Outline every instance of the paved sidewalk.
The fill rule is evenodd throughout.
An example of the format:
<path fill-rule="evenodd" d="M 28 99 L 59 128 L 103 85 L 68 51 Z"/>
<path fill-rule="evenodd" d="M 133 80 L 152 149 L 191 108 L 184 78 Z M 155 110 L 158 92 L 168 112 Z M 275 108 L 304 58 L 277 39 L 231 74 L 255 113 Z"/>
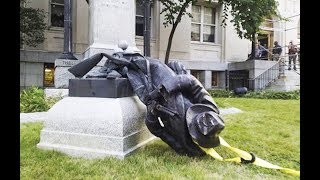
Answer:
<path fill-rule="evenodd" d="M 20 123 L 37 122 L 41 122 L 46 120 L 47 116 L 47 112 L 35 112 L 31 113 L 20 113 Z M 242 112 L 241 110 L 237 108 L 231 107 L 232 108 L 220 109 L 220 115 L 224 115 L 238 113 Z"/>
<path fill-rule="evenodd" d="M 221 116 L 225 115 L 230 114 L 240 113 L 243 112 L 243 111 L 237 108 L 231 107 L 232 108 L 228 108 L 220 109 L 220 114 Z"/>
<path fill-rule="evenodd" d="M 31 113 L 20 113 L 20 123 L 36 122 L 41 122 L 46 120 L 47 116 L 47 112 L 35 112 Z"/>

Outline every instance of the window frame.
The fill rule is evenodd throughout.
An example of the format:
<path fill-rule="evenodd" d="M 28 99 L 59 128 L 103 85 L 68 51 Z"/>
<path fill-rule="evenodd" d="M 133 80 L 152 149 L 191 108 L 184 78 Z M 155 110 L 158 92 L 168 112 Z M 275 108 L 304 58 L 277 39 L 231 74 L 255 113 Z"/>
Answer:
<path fill-rule="evenodd" d="M 198 22 L 193 22 L 191 17 L 191 30 L 192 28 L 192 24 L 195 24 L 200 25 L 200 39 L 199 41 L 195 41 L 190 37 L 191 38 L 191 42 L 194 43 L 211 44 L 216 44 L 217 38 L 216 33 L 217 35 L 217 30 L 218 14 L 217 7 L 213 6 L 207 6 L 198 4 L 193 6 L 200 6 L 200 23 Z M 204 42 L 203 40 L 204 26 L 209 26 L 214 27 L 214 42 Z M 211 8 L 214 12 L 214 20 L 215 24 L 212 24 L 204 23 L 204 9 L 206 8 Z M 192 7 L 191 9 L 191 15 L 192 13 Z M 190 35 L 191 37 L 191 33 L 190 31 Z"/>
<path fill-rule="evenodd" d="M 195 77 L 198 81 L 200 81 L 201 75 L 202 70 L 192 69 L 191 68 L 190 73 L 191 75 Z"/>
<path fill-rule="evenodd" d="M 154 13 L 154 7 L 153 3 L 155 2 L 152 2 L 150 6 L 150 35 L 151 37 L 149 38 L 153 38 L 153 19 L 155 18 L 152 18 Z M 138 15 L 137 12 L 137 2 L 136 0 L 135 7 L 135 28 L 136 30 L 137 18 L 138 17 L 145 19 L 144 18 L 144 7 L 142 2 L 143 12 L 142 10 L 143 14 L 143 15 Z M 143 38 L 143 35 L 141 36 L 142 35 L 138 35 L 136 34 L 137 32 L 135 31 L 135 37 L 138 38 Z M 144 34 L 144 28 L 143 28 L 143 32 L 142 34 Z M 144 27 L 144 21 L 143 22 L 143 27 Z"/>
<path fill-rule="evenodd" d="M 219 82 L 218 84 L 219 80 L 219 72 L 217 71 L 211 71 L 211 86 L 212 88 L 216 88 L 219 86 Z M 213 80 L 214 82 L 214 77 L 216 77 L 215 81 L 216 79 L 215 83 L 216 81 L 216 85 L 214 85 Z"/>
<path fill-rule="evenodd" d="M 52 13 L 52 4 L 56 5 L 61 6 L 64 8 L 64 2 L 63 4 L 54 2 L 51 1 L 53 0 L 49 0 L 49 14 L 48 18 L 49 28 L 51 30 L 62 30 L 64 29 L 64 25 L 63 27 L 53 26 L 52 25 L 51 17 Z M 63 14 L 64 16 L 64 11 Z"/>

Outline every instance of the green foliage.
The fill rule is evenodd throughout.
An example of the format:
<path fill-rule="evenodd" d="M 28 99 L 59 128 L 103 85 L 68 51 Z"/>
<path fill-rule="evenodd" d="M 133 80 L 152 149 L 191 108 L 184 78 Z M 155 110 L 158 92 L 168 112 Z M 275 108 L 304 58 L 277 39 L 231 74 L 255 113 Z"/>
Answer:
<path fill-rule="evenodd" d="M 44 91 L 41 89 L 37 87 L 33 87 L 23 90 L 20 94 L 20 112 L 40 112 L 45 111 L 49 108 L 48 105 L 45 100 L 44 95 Z"/>
<path fill-rule="evenodd" d="M 228 13 L 230 9 L 232 17 L 231 22 L 233 23 L 239 37 L 248 39 L 255 42 L 254 36 L 252 36 L 260 30 L 260 26 L 268 16 L 269 17 L 275 16 L 281 18 L 281 16 L 277 13 L 277 9 L 278 3 L 276 0 L 219 0 L 219 3 L 224 5 L 223 14 L 223 20 L 222 22 L 225 27 L 228 17 Z"/>
<path fill-rule="evenodd" d="M 193 158 L 178 155 L 169 146 L 159 139 L 154 140 L 124 159 L 120 160 L 115 158 L 109 157 L 102 159 L 86 159 L 70 157 L 56 151 L 38 149 L 36 145 L 40 142 L 40 131 L 43 127 L 42 122 L 22 124 L 20 128 L 20 178 L 23 179 L 229 179 L 255 179 L 276 180 L 299 179 L 301 178 L 289 175 L 277 170 L 260 167 L 250 164 L 238 164 L 230 162 L 222 162 L 215 160 L 209 156 Z M 235 107 L 241 109 L 244 113 L 232 114 L 224 116 L 226 126 L 220 135 L 232 146 L 253 153 L 258 157 L 278 166 L 300 170 L 300 102 L 297 100 L 273 100 L 257 99 L 235 98 L 215 98 L 216 102 L 225 106 Z M 215 150 L 223 157 L 233 157 L 236 155 L 219 146 Z"/>
<path fill-rule="evenodd" d="M 268 90 L 270 91 L 250 91 L 242 97 L 249 98 L 266 99 L 296 99 L 296 100 L 300 99 L 300 90 L 291 91 L 287 92 L 281 91 L 272 91 Z"/>
<path fill-rule="evenodd" d="M 264 22 L 266 18 L 274 16 L 284 20 L 277 12 L 278 1 L 274 0 L 218 0 L 219 4 L 223 5 L 222 25 L 226 27 L 226 21 L 228 18 L 228 14 L 230 10 L 232 17 L 231 22 L 232 22 L 238 35 L 241 39 L 245 38 L 255 42 L 255 35 L 260 29 L 260 25 Z M 181 17 L 187 14 L 188 16 L 192 18 L 192 15 L 188 12 L 186 12 L 186 8 L 191 4 L 196 4 L 199 0 L 159 0 L 164 6 L 160 13 L 160 14 L 164 14 L 164 20 L 163 24 L 166 28 L 169 24 L 173 25 L 170 34 L 166 51 L 165 60 L 165 64 L 168 64 L 172 41 L 173 35 L 178 24 L 181 20 Z M 255 50 L 253 42 L 252 44 L 253 55 Z M 210 3 L 213 1 L 210 0 L 206 3 Z"/>
<path fill-rule="evenodd" d="M 260 25 L 264 22 L 266 18 L 271 17 L 277 17 L 281 19 L 284 19 L 277 13 L 277 9 L 278 3 L 276 0 L 219 0 L 218 2 L 223 5 L 223 16 L 222 25 L 226 27 L 226 21 L 228 18 L 228 13 L 230 10 L 232 17 L 231 21 L 238 35 L 241 39 L 244 38 L 248 39 L 252 41 L 251 50 L 252 50 L 251 54 L 255 54 L 255 49 L 256 35 L 260 30 Z M 251 55 L 251 59 L 255 58 Z"/>
<path fill-rule="evenodd" d="M 42 9 L 36 9 L 28 7 L 26 7 L 26 0 L 20 0 L 20 45 L 26 44 L 26 45 L 34 47 L 43 42 L 45 38 L 44 35 L 44 31 L 47 27 L 45 22 L 46 12 Z"/>
<path fill-rule="evenodd" d="M 192 18 L 192 17 L 191 13 L 186 12 L 186 7 L 187 9 L 191 2 L 193 4 L 197 2 L 199 0 L 181 0 L 177 1 L 169 0 L 159 0 L 164 6 L 160 13 L 161 14 L 165 13 L 164 14 L 164 20 L 163 24 L 166 28 L 169 24 L 174 25 L 172 24 L 177 24 L 181 21 L 181 17 L 187 14 L 188 16 Z"/>
<path fill-rule="evenodd" d="M 218 89 L 211 89 L 213 90 L 208 90 L 208 91 L 213 98 L 220 97 L 225 97 L 223 98 L 231 97 L 235 97 L 235 94 L 231 91 L 224 90 Z"/>
<path fill-rule="evenodd" d="M 300 90 L 288 91 L 289 92 L 281 91 L 274 91 L 270 90 L 260 91 L 247 91 L 249 92 L 243 95 L 235 95 L 233 91 L 221 90 L 208 90 L 208 91 L 213 98 L 220 97 L 228 98 L 233 97 L 253 98 L 260 99 L 296 99 L 296 100 L 300 99 Z"/>
<path fill-rule="evenodd" d="M 33 112 L 43 112 L 49 110 L 55 103 L 61 99 L 61 97 L 49 98 L 45 98 L 44 90 L 40 88 L 36 87 L 31 87 L 21 91 L 20 94 L 20 112 L 24 113 Z"/>
<path fill-rule="evenodd" d="M 49 110 L 54 104 L 55 104 L 60 100 L 62 99 L 62 96 L 57 96 L 59 97 L 49 97 L 45 98 L 46 102 L 49 108 L 45 111 Z"/>

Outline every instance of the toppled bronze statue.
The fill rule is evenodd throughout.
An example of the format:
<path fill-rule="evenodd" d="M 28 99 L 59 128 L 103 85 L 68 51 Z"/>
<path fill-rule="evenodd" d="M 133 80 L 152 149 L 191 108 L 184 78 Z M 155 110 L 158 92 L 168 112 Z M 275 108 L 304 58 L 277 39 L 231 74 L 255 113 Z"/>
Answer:
<path fill-rule="evenodd" d="M 224 128 L 224 121 L 219 115 L 219 110 L 216 104 L 209 94 L 195 77 L 187 73 L 185 68 L 180 62 L 172 61 L 167 65 L 155 59 L 147 58 L 138 53 L 127 53 L 119 52 L 112 55 L 104 53 L 97 54 L 73 66 L 68 70 L 76 77 L 80 78 L 87 74 L 104 56 L 108 59 L 105 64 L 96 74 L 87 75 L 87 78 L 110 78 L 127 77 L 134 91 L 139 98 L 147 106 L 147 113 L 145 121 L 146 125 L 151 133 L 160 138 L 178 153 L 190 156 L 202 156 L 206 154 L 199 146 L 209 148 L 217 147 L 220 144 L 218 135 Z"/>

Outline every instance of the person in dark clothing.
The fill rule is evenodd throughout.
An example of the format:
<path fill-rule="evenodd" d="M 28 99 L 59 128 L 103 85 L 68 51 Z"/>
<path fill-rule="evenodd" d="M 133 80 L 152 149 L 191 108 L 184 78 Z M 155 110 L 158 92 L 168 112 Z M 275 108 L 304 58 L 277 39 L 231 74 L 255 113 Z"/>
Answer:
<path fill-rule="evenodd" d="M 261 51 L 261 59 L 264 60 L 268 60 L 268 52 L 266 44 L 265 44 L 262 46 L 261 47 L 262 50 Z"/>
<path fill-rule="evenodd" d="M 289 44 L 288 48 L 289 60 L 289 66 L 288 70 L 291 70 L 291 63 L 293 60 L 293 69 L 296 70 L 296 66 L 297 50 L 297 46 L 292 43 L 294 42 L 290 41 Z"/>
<path fill-rule="evenodd" d="M 273 57 L 273 61 L 278 61 L 282 52 L 282 48 L 278 43 L 276 40 L 274 43 L 273 51 L 272 49 Z"/>

